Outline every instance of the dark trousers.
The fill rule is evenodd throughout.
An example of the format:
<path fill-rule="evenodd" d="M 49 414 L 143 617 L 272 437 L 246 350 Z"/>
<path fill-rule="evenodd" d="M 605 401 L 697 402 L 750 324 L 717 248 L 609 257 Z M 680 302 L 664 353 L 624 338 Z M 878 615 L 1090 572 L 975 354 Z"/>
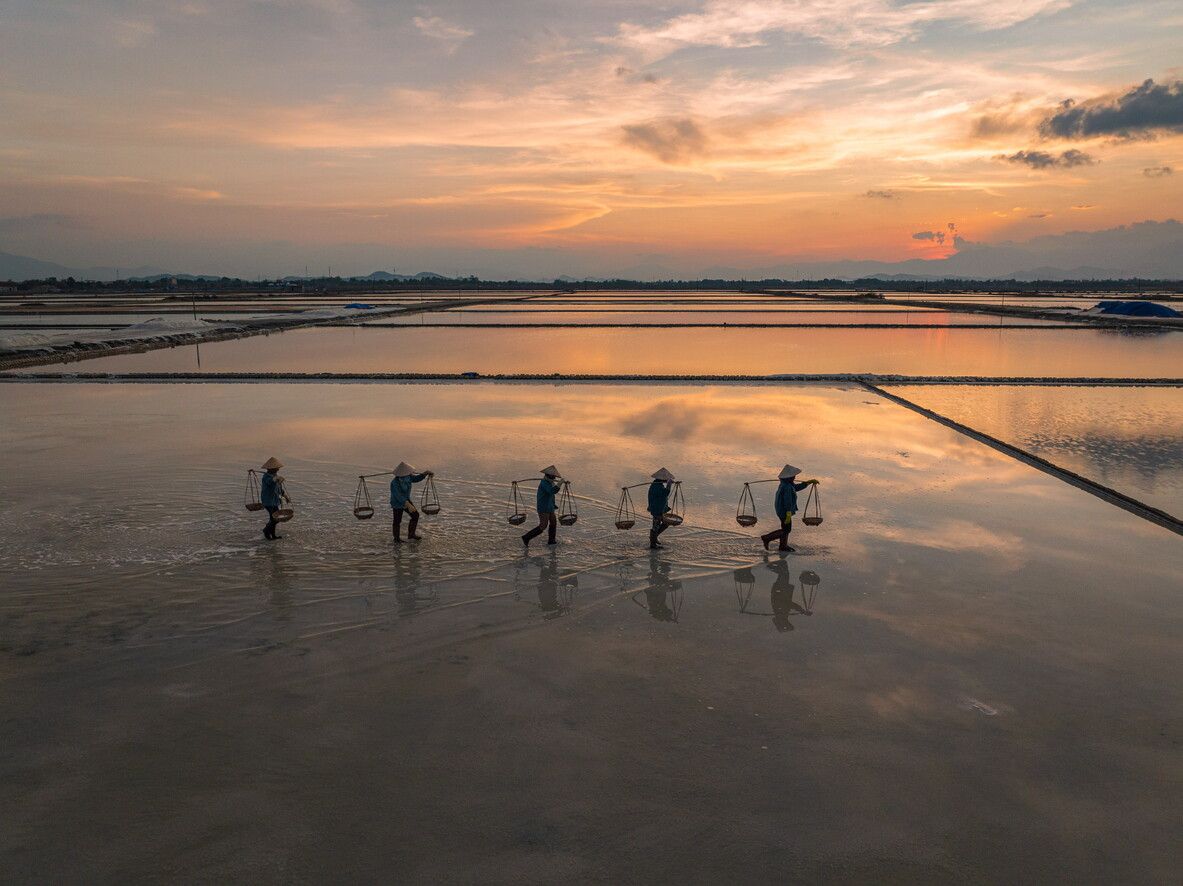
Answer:
<path fill-rule="evenodd" d="M 772 531 L 761 536 L 762 541 L 766 547 L 773 540 L 779 538 L 779 542 L 778 549 L 783 550 L 788 549 L 788 538 L 792 528 L 791 519 L 786 523 L 782 521 L 780 528 Z"/>
<path fill-rule="evenodd" d="M 661 516 L 654 515 L 652 518 L 652 523 L 650 535 L 650 541 L 651 547 L 656 546 L 658 538 L 662 532 L 669 528 L 669 524 L 666 523 Z"/>
<path fill-rule="evenodd" d="M 270 539 L 276 538 L 276 528 L 278 524 L 275 518 L 275 514 L 278 509 L 277 507 L 267 507 L 266 509 L 269 515 L 269 521 L 263 530 L 263 534 L 265 538 Z"/>
<path fill-rule="evenodd" d="M 529 542 L 541 534 L 545 527 L 548 531 L 548 544 L 556 544 L 557 522 L 557 518 L 554 512 L 547 513 L 539 513 L 539 525 L 529 531 L 523 535 L 523 540 L 528 546 Z"/>
<path fill-rule="evenodd" d="M 392 531 L 394 539 L 400 540 L 401 525 L 404 512 L 404 508 L 395 508 L 393 511 L 393 518 Z M 416 537 L 416 531 L 419 519 L 419 514 L 418 511 L 411 513 L 408 529 L 408 539 Z"/>

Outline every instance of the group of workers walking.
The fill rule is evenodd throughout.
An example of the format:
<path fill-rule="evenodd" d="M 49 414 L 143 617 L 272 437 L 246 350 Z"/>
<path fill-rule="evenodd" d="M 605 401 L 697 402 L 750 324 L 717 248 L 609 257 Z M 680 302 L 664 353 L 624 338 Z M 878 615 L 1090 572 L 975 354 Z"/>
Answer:
<path fill-rule="evenodd" d="M 393 472 L 390 488 L 390 504 L 393 513 L 392 534 L 394 543 L 402 543 L 401 528 L 404 514 L 410 514 L 407 536 L 408 541 L 422 540 L 417 531 L 420 514 L 412 499 L 413 485 L 435 476 L 433 470 L 418 472 L 405 462 L 400 462 Z M 779 540 L 778 551 L 791 551 L 788 542 L 793 517 L 798 511 L 798 492 L 820 483 L 817 479 L 797 481 L 800 469 L 787 463 L 778 478 L 779 482 L 773 503 L 778 522 L 777 528 L 761 536 L 765 550 L 775 540 Z M 531 542 L 546 530 L 548 546 L 557 544 L 559 496 L 570 483 L 562 478 L 558 468 L 552 464 L 542 470 L 536 494 L 538 525 L 520 536 L 527 550 Z M 681 522 L 681 516 L 672 517 L 671 497 L 678 482 L 670 471 L 663 467 L 652 473 L 647 496 L 647 510 L 652 520 L 649 536 L 649 549 L 654 550 L 663 548 L 658 537 L 671 526 Z M 278 472 L 284 465 L 272 456 L 262 466 L 265 472 L 261 479 L 259 497 L 270 518 L 262 533 L 267 540 L 281 538 L 276 532 L 282 502 L 291 503 Z"/>

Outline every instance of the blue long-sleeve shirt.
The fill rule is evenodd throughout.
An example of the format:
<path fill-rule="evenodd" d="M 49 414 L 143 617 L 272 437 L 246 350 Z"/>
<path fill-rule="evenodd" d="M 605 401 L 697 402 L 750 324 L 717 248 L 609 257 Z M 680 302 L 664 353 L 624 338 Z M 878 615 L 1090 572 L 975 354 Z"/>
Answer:
<path fill-rule="evenodd" d="M 797 492 L 811 485 L 807 482 L 794 483 L 790 480 L 781 480 L 776 493 L 774 506 L 779 519 L 783 522 L 787 515 L 796 513 L 798 509 L 798 501 Z"/>
<path fill-rule="evenodd" d="M 669 499 L 673 481 L 665 482 L 655 479 L 650 485 L 648 491 L 648 512 L 655 517 L 659 517 L 669 511 Z"/>
<path fill-rule="evenodd" d="M 536 498 L 536 505 L 538 513 L 553 513 L 557 510 L 556 497 L 561 488 L 561 484 L 543 477 L 538 487 Z"/>
<path fill-rule="evenodd" d="M 393 478 L 390 485 L 390 504 L 393 509 L 403 509 L 412 496 L 412 484 L 420 482 L 427 477 L 426 473 Z"/>
<path fill-rule="evenodd" d="M 260 500 L 265 508 L 279 508 L 281 504 L 281 485 L 277 475 L 266 471 L 261 477 L 260 492 Z"/>

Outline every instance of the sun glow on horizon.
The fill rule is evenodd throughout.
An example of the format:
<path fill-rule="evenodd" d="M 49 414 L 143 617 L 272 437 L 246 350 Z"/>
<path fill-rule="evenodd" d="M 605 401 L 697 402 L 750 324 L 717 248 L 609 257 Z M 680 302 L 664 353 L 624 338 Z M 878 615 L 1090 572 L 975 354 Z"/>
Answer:
<path fill-rule="evenodd" d="M 941 259 L 957 253 L 964 242 L 1018 241 L 1168 217 L 1183 201 L 1183 90 L 1175 52 L 1183 27 L 1167 1 L 1138 4 L 1077 0 L 903 3 L 892 0 L 704 0 L 623 8 L 615 3 L 490 4 L 456 0 L 410 9 L 364 0 L 307 0 L 78 4 L 70 20 L 28 0 L 17 0 L 1 30 L 0 249 L 81 261 L 245 262 L 251 245 L 257 272 L 277 270 L 298 251 L 317 250 L 344 265 L 388 252 L 451 252 L 457 268 L 493 259 L 528 267 L 532 250 L 559 250 L 595 265 L 650 254 L 693 264 L 765 265 L 792 261 Z"/>

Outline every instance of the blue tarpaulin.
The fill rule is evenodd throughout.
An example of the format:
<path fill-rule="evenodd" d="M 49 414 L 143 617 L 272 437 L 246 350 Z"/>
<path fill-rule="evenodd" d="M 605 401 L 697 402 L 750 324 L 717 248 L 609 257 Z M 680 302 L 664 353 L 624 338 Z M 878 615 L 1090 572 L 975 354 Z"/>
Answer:
<path fill-rule="evenodd" d="M 375 309 L 373 305 L 362 303 L 351 303 L 344 306 L 347 309 L 359 309 L 370 310 Z"/>
<path fill-rule="evenodd" d="M 1106 314 L 1137 317 L 1169 317 L 1176 318 L 1183 317 L 1183 313 L 1153 302 L 1133 301 L 1100 301 L 1094 309 Z"/>

